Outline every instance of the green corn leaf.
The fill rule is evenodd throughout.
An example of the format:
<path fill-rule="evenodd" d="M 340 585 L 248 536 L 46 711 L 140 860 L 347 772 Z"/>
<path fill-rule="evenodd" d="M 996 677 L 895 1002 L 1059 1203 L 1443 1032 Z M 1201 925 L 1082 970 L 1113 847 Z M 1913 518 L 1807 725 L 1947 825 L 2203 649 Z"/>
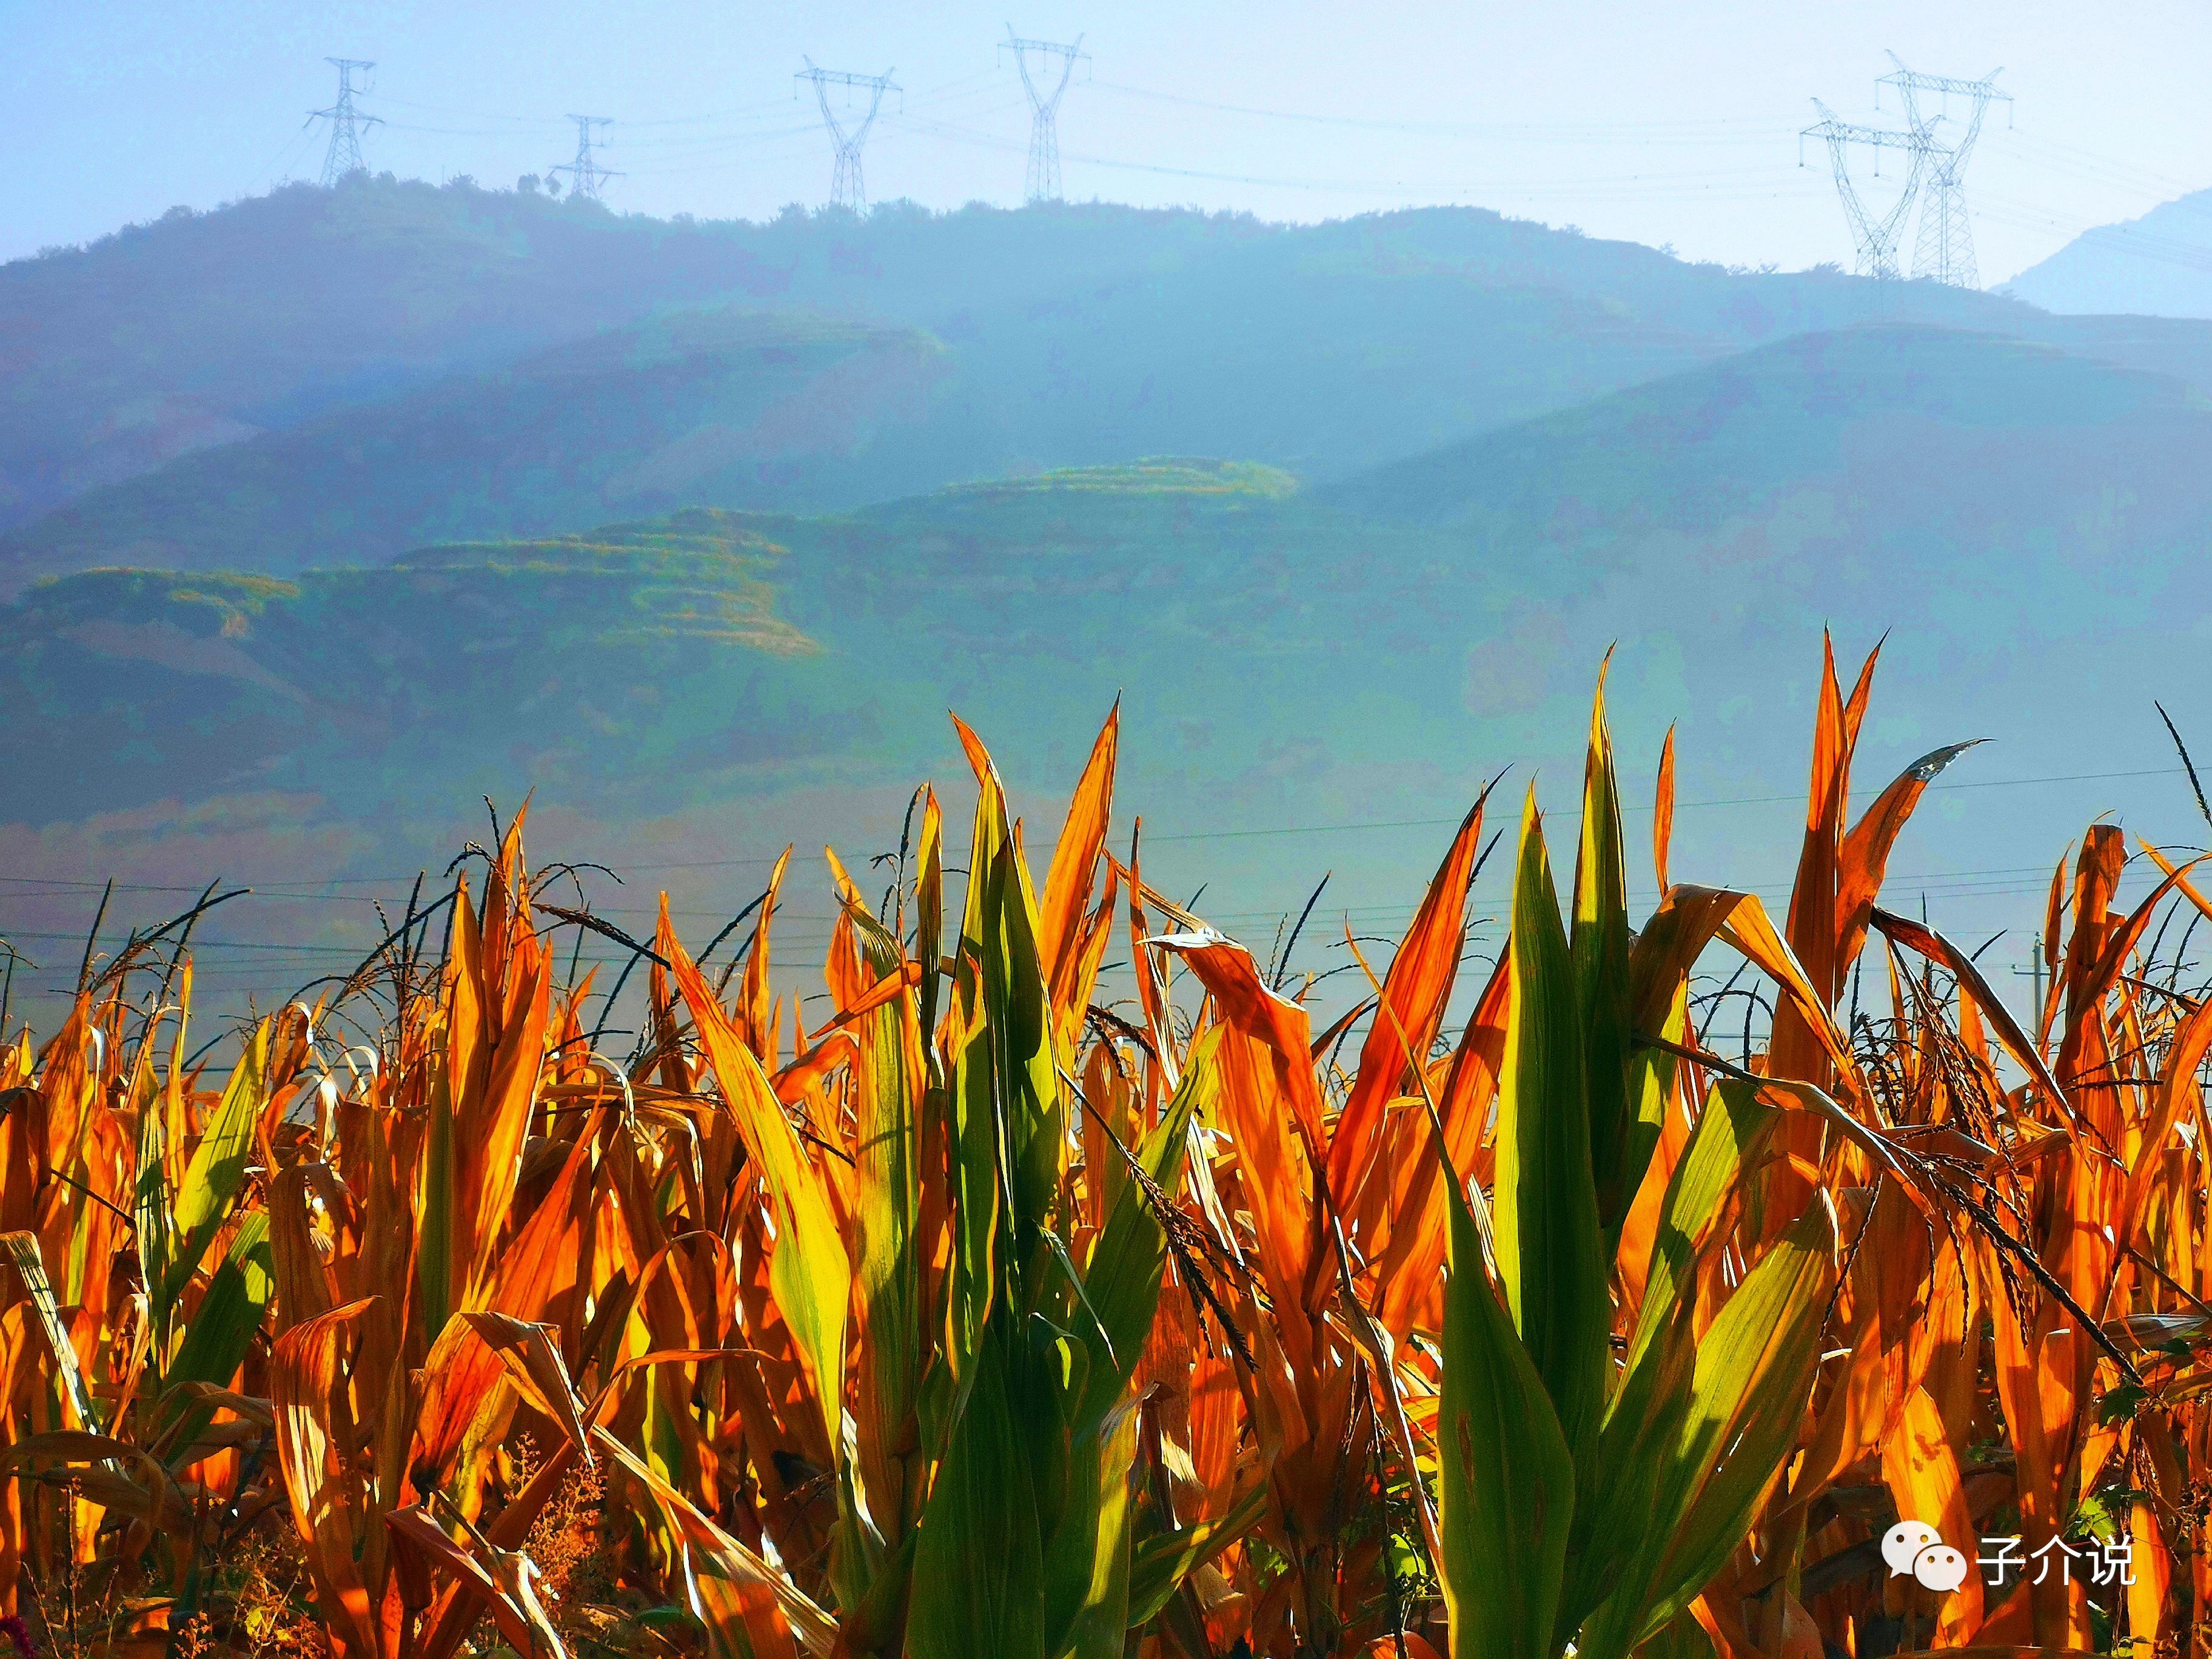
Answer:
<path fill-rule="evenodd" d="M 1044 1659 L 1043 1565 L 1033 1468 L 1013 1418 L 999 1344 L 987 1341 L 975 1353 L 972 1382 L 922 1516 L 916 1549 L 906 1646 L 910 1659 L 969 1653 L 998 1656 L 1002 1659 Z"/>
<path fill-rule="evenodd" d="M 1713 1090 L 1670 1180 L 1655 1235 L 1643 1304 L 1626 1362 L 1632 1371 L 1658 1331 L 1674 1318 L 1676 1300 L 1691 1282 L 1699 1242 L 1732 1188 L 1756 1162 L 1776 1121 L 1776 1109 L 1763 1103 L 1753 1085 L 1725 1080 Z"/>
<path fill-rule="evenodd" d="M 1007 1261 L 1002 1236 L 1012 1224 L 1006 1213 L 1011 1186 L 1000 1103 L 1004 1070 L 1004 968 L 999 933 L 1010 835 L 995 778 L 986 775 L 977 805 L 969 863 L 969 881 L 961 927 L 954 1018 L 969 1024 L 970 1032 L 955 1056 L 949 1092 L 954 1237 L 949 1288 L 947 1356 L 953 1376 L 965 1389 L 991 1314 Z"/>
<path fill-rule="evenodd" d="M 1139 1416 L 1133 1403 L 1125 1403 L 1089 1433 L 1078 1437 L 1073 1449 L 1066 1495 L 1044 1563 L 1046 1651 L 1056 1659 L 1120 1659 L 1126 1650 L 1134 1511 L 1133 1474 Z"/>
<path fill-rule="evenodd" d="M 137 1103 L 139 1123 L 132 1209 L 133 1233 L 143 1284 L 158 1289 L 166 1279 L 172 1246 L 171 1230 L 173 1196 L 168 1187 L 167 1115 L 161 1085 L 147 1066 Z M 181 1055 L 172 1055 L 173 1066 L 181 1061 Z"/>
<path fill-rule="evenodd" d="M 1000 1255 L 1000 1243 L 1002 1193 L 995 1089 L 994 1041 L 991 1031 L 979 1027 L 968 1039 L 955 1058 L 949 1091 L 952 1241 L 945 1347 L 951 1376 L 963 1391 L 971 1380 L 996 1297 Z"/>
<path fill-rule="evenodd" d="M 1677 1456 L 1680 1436 L 1691 1408 L 1698 1345 L 1695 1338 L 1696 1266 L 1701 1243 L 1729 1191 L 1756 1159 L 1775 1117 L 1750 1085 L 1725 1082 L 1714 1091 L 1669 1182 L 1655 1236 L 1644 1303 L 1620 1384 L 1609 1406 L 1577 1510 L 1563 1618 L 1571 1629 L 1614 1592 L 1623 1565 L 1650 1542 L 1661 1490 Z"/>
<path fill-rule="evenodd" d="M 175 1197 L 173 1253 L 154 1291 L 152 1310 L 157 1330 L 165 1329 L 171 1311 L 242 1189 L 253 1151 L 253 1130 L 266 1103 L 270 1022 L 264 1020 L 247 1042 L 191 1158 Z"/>
<path fill-rule="evenodd" d="M 1577 1003 L 1581 1013 L 1586 1052 L 1589 1152 L 1598 1216 L 1605 1237 L 1604 1255 L 1609 1259 L 1643 1170 L 1636 1158 L 1638 1095 L 1631 1087 L 1631 990 L 1625 871 L 1619 796 L 1601 678 L 1589 734 L 1576 874 L 1571 954 Z"/>
<path fill-rule="evenodd" d="M 1086 1392 L 1073 1422 L 1076 1433 L 1086 1432 L 1098 1423 L 1126 1389 L 1157 1312 L 1166 1253 L 1166 1239 L 1150 1199 L 1133 1179 L 1124 1179 L 1083 1273 L 1088 1306 L 1096 1312 L 1096 1328 L 1087 1322 L 1082 1328 L 1094 1349 Z M 1172 1200 L 1181 1188 L 1190 1122 L 1211 1092 L 1214 1070 L 1210 1058 L 1219 1040 L 1218 1030 L 1208 1033 L 1195 1045 L 1179 1086 L 1137 1154 L 1137 1161 L 1157 1188 Z"/>
<path fill-rule="evenodd" d="M 442 1332 L 453 1312 L 454 1221 L 458 1208 L 458 1170 L 449 1068 L 439 1066 L 433 1073 L 416 1194 L 416 1291 L 422 1310 L 423 1329 Z"/>
<path fill-rule="evenodd" d="M 1186 1578 L 1249 1532 L 1265 1512 L 1267 1493 L 1264 1484 L 1255 1485 L 1221 1517 L 1154 1535 L 1138 1543 L 1133 1552 L 1129 1587 L 1128 1626 L 1138 1630 L 1158 1616 Z"/>
<path fill-rule="evenodd" d="M 1688 1403 L 1657 1486 L 1644 1543 L 1623 1562 L 1611 1594 L 1583 1627 L 1578 1652 L 1586 1659 L 1621 1659 L 1686 1607 L 1744 1537 L 1760 1498 L 1795 1442 L 1816 1370 L 1820 1329 L 1834 1282 L 1832 1219 L 1825 1201 L 1816 1205 L 1753 1268 L 1696 1346 Z"/>
<path fill-rule="evenodd" d="M 1621 1217 L 1608 1231 L 1608 1251 L 1617 1255 L 1620 1228 L 1644 1181 L 1661 1139 L 1666 1115 L 1674 1100 L 1680 1060 L 1674 1054 L 1656 1046 L 1633 1046 L 1629 1059 L 1629 1091 L 1634 1115 L 1627 1132 L 1626 1151 L 1620 1173 L 1622 1189 L 1626 1194 Z M 1680 985 L 1659 1036 L 1680 1046 L 1688 1033 L 1687 979 Z"/>
<path fill-rule="evenodd" d="M 836 1572 L 841 1601 L 866 1595 L 884 1540 L 898 1540 L 918 1500 L 906 1487 L 913 1479 L 894 1449 L 911 1433 L 924 1362 L 921 1269 L 918 1251 L 920 1166 L 916 1107 L 923 1079 L 910 1073 L 908 1025 L 914 1006 L 903 993 L 856 1022 L 860 1051 L 854 1068 L 855 1131 L 852 1206 L 853 1334 L 858 1360 L 853 1412 L 860 1468 L 842 1472 L 840 1490 L 851 1498 L 856 1480 L 865 1492 L 872 1528 L 859 1525 L 854 1502 L 841 1504 L 841 1543 Z M 870 973 L 878 981 L 903 970 L 904 958 L 897 942 L 858 906 L 848 905 Z"/>
<path fill-rule="evenodd" d="M 1006 863 L 1000 945 L 1005 1000 L 992 1012 L 1005 1019 L 1006 1107 L 1014 1218 L 1022 1232 L 1029 1271 L 1036 1273 L 1038 1251 L 1035 1233 L 1050 1225 L 1060 1199 L 1067 1152 L 1066 1103 L 1060 1081 L 1046 972 L 1039 948 L 1040 913 L 1018 841 L 1010 840 L 1000 855 Z"/>
<path fill-rule="evenodd" d="M 183 1340 L 162 1378 L 167 1388 L 183 1382 L 202 1382 L 227 1389 L 247 1356 L 275 1287 L 270 1218 L 265 1211 L 256 1210 L 241 1217 L 228 1248 L 189 1323 Z M 188 1443 L 213 1417 L 212 1408 L 196 1405 L 189 1409 L 189 1419 L 174 1438 L 178 1444 Z"/>
<path fill-rule="evenodd" d="M 1611 1312 L 1591 1163 L 1584 1043 L 1576 984 L 1532 788 L 1524 811 L 1513 905 L 1510 966 L 1512 996 L 1498 1091 L 1495 1211 L 1498 1266 L 1509 1309 L 1579 1466 L 1593 1450 L 1606 1389 Z"/>
<path fill-rule="evenodd" d="M 1443 1346 L 1443 1382 L 1437 1429 L 1440 1571 L 1456 1659 L 1540 1659 L 1552 1653 L 1575 1500 L 1574 1462 L 1543 1381 L 1486 1274 L 1474 1218 L 1454 1175 Z"/>
<path fill-rule="evenodd" d="M 1689 1613 L 1678 1614 L 1649 1638 L 1636 1650 L 1637 1659 L 1714 1659 L 1715 1650 L 1711 1638 Z"/>

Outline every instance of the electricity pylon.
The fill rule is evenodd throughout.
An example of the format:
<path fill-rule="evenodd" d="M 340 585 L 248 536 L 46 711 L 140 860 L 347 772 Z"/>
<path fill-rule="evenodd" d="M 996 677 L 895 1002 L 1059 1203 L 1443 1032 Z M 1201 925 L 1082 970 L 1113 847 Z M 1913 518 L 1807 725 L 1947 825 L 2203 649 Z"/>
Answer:
<path fill-rule="evenodd" d="M 1812 100 L 1822 120 L 1801 132 L 1801 167 L 1804 139 L 1814 137 L 1824 140 L 1829 150 L 1836 185 L 1856 245 L 1855 269 L 1859 276 L 1894 280 L 1899 274 L 1896 253 L 1903 226 L 1920 186 L 1925 159 L 1925 143 L 1917 131 L 1903 132 L 1853 124 L 1840 119 L 1818 99 Z M 1908 159 L 1903 191 L 1887 211 L 1878 216 L 1864 204 L 1849 170 L 1849 149 L 1854 144 L 1874 149 L 1876 177 L 1879 173 L 1881 150 L 1902 150 Z"/>
<path fill-rule="evenodd" d="M 866 196 L 861 162 L 861 150 L 886 93 L 902 91 L 890 82 L 890 70 L 878 77 L 818 69 L 809 57 L 806 69 L 793 78 L 811 82 L 817 94 L 819 109 L 837 154 L 830 200 L 859 213 L 866 210 Z M 851 89 L 865 90 L 868 94 L 867 112 L 857 125 L 848 130 L 830 106 L 827 88 L 834 85 Z"/>
<path fill-rule="evenodd" d="M 1892 52 L 1896 71 L 1877 83 L 1897 88 L 1910 125 L 1923 143 L 1925 200 L 1922 209 L 1913 264 L 1914 276 L 1930 276 L 1947 284 L 1971 288 L 1978 286 L 1974 247 L 1963 187 L 1963 173 L 1990 103 L 2013 100 L 1993 85 L 2001 68 L 1977 82 L 1912 72 Z M 1943 143 L 1936 129 L 1948 118 L 1948 102 L 1952 95 L 1967 99 L 1971 109 L 1954 143 Z M 1939 94 L 1942 103 L 1933 117 L 1926 114 L 1919 94 Z"/>
<path fill-rule="evenodd" d="M 356 70 L 365 73 L 375 67 L 374 62 L 332 58 L 325 60 L 337 69 L 339 80 L 337 97 L 331 109 L 311 112 L 309 119 L 325 119 L 331 123 L 331 135 L 320 181 L 326 187 L 351 174 L 366 170 L 360 144 L 360 130 L 382 124 L 378 117 L 359 115 L 353 104 L 356 93 L 368 88 L 355 87 L 351 78 Z"/>
<path fill-rule="evenodd" d="M 1024 199 L 1032 204 L 1060 198 L 1060 159 L 1056 123 L 1057 110 L 1076 62 L 1090 56 L 1081 51 L 1082 35 L 1071 45 L 1020 39 L 1008 24 L 1008 38 L 1000 49 L 1012 51 L 1033 112 Z M 1033 52 L 1044 60 L 1042 73 L 1033 78 L 1029 58 Z M 1060 65 L 1057 81 L 1054 82 L 1049 64 L 1057 58 Z"/>
<path fill-rule="evenodd" d="M 604 180 L 624 175 L 600 167 L 595 160 L 592 130 L 611 125 L 611 118 L 571 114 L 567 118 L 577 123 L 578 145 L 574 161 L 549 168 L 551 173 L 569 174 L 571 196 L 580 196 L 595 200 L 600 198 L 600 185 Z"/>

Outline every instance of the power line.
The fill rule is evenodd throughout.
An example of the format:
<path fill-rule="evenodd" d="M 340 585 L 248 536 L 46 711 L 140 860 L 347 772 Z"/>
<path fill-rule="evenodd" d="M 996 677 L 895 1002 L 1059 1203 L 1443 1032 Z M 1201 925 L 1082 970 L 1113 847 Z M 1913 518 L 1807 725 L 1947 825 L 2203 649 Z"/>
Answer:
<path fill-rule="evenodd" d="M 1715 142 L 1704 130 L 1753 126 L 1758 130 L 1744 135 L 1744 142 L 1765 142 L 1774 132 L 1786 130 L 1790 123 L 1778 118 L 1759 118 L 1754 121 L 1734 118 L 1667 122 L 1581 123 L 1567 124 L 1419 122 L 1316 113 L 1227 103 L 1111 82 L 1085 82 L 1098 89 L 1132 97 L 1266 119 L 1421 136 L 1492 139 L 1519 136 L 1611 142 L 1623 137 L 1635 137 L 1642 142 Z"/>
<path fill-rule="evenodd" d="M 1776 192 L 1750 181 L 1772 185 L 1788 176 L 1788 170 L 1768 166 L 1671 173 L 1624 174 L 1553 179 L 1392 180 L 1252 175 L 1133 161 L 1097 155 L 1078 154 L 1071 157 L 1091 167 L 1168 177 L 1350 195 L 1462 197 L 1480 191 L 1644 201 L 1667 195 L 1715 196 L 1717 179 L 1720 191 L 1738 198 L 1771 197 Z M 1002 152 L 1012 152 L 1021 146 L 1002 137 L 947 124 L 908 118 L 892 118 L 903 130 Z"/>
<path fill-rule="evenodd" d="M 1301 834 L 1358 832 L 1451 825 L 1462 820 L 1457 815 L 1431 818 L 1354 821 L 1173 833 L 1146 832 L 1143 845 L 1241 839 Z M 2122 781 L 2183 775 L 2182 768 L 2160 768 L 1933 783 L 1928 793 L 1972 791 L 2077 782 Z M 780 854 L 708 860 L 624 862 L 620 868 L 626 873 L 753 867 L 774 865 Z M 283 888 L 356 886 L 394 886 L 413 881 L 416 872 L 265 884 L 256 888 L 256 896 L 313 899 L 324 895 L 301 891 L 282 892 Z M 1675 811 L 1754 805 L 1801 804 L 1805 798 L 1802 792 L 1676 801 Z M 100 881 L 67 878 L 0 875 L 0 884 L 91 890 L 106 885 Z M 204 884 L 116 883 L 115 890 L 179 894 L 199 892 Z M 1626 811 L 1650 811 L 1650 802 L 1626 805 Z M 1548 814 L 1562 820 L 1577 815 L 1569 811 Z M 50 893 L 23 896 L 28 897 L 60 896 Z"/>
<path fill-rule="evenodd" d="M 331 136 L 320 181 L 326 187 L 366 168 L 360 145 L 361 130 L 383 124 L 379 117 L 359 114 L 355 106 L 356 94 L 367 89 L 355 88 L 352 78 L 355 70 L 365 74 L 375 67 L 374 62 L 333 58 L 325 60 L 337 69 L 339 83 L 337 99 L 331 109 L 311 112 L 309 120 L 324 119 L 331 123 Z"/>

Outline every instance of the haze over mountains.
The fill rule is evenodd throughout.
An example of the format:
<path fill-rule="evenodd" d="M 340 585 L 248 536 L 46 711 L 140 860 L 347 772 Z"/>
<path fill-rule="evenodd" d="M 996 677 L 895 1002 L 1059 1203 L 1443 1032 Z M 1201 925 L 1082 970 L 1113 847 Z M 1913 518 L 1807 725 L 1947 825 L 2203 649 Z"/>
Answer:
<path fill-rule="evenodd" d="M 2008 915 L 2088 811 L 2172 787 L 2150 697 L 2212 731 L 2212 706 L 2174 662 L 2205 618 L 2196 573 L 2212 521 L 2212 322 L 2051 313 L 2014 298 L 1814 273 L 1735 273 L 1467 210 L 1402 213 L 1303 228 L 1110 207 L 788 216 L 769 225 L 661 223 L 520 194 L 358 179 L 158 222 L 83 250 L 0 268 L 0 684 L 37 716 L 0 736 L 0 850 L 26 878 L 383 877 L 450 854 L 480 793 L 510 805 L 532 787 L 563 854 L 639 864 L 711 908 L 781 844 L 896 824 L 911 783 L 958 772 L 945 708 L 974 721 L 1042 812 L 1119 696 L 1127 800 L 1153 823 L 1155 869 L 1210 872 L 1225 918 L 1292 908 L 1324 867 L 1354 911 L 1409 900 L 1439 830 L 1500 765 L 1571 757 L 1607 647 L 1625 753 L 1643 757 L 1680 717 L 1685 798 L 1739 805 L 1685 820 L 1676 866 L 1788 839 L 1824 619 L 1891 626 L 1864 780 L 1958 738 L 2000 737 L 1986 780 L 2142 771 L 2150 781 L 2029 791 L 2038 809 L 1972 823 L 1982 916 Z M 2142 719 L 2140 751 L 2088 756 L 2090 697 L 2106 729 Z M 2026 796 L 1948 795 L 1957 812 Z"/>
<path fill-rule="evenodd" d="M 981 477 L 1170 453 L 1252 458 L 1328 480 L 1784 337 L 1877 320 L 1929 322 L 2047 337 L 2058 325 L 2014 303 L 1926 284 L 1874 285 L 1830 274 L 1740 275 L 1473 210 L 1408 212 L 1309 228 L 1104 207 L 790 216 L 766 226 L 667 224 L 526 195 L 361 178 L 331 191 L 298 186 L 210 215 L 167 219 L 86 250 L 0 268 L 9 365 L 0 415 L 0 580 L 106 562 L 293 567 L 327 557 L 382 557 L 426 539 L 568 530 L 661 505 L 835 508 Z M 2158 343 L 2160 360 L 2202 349 L 2186 334 Z"/>

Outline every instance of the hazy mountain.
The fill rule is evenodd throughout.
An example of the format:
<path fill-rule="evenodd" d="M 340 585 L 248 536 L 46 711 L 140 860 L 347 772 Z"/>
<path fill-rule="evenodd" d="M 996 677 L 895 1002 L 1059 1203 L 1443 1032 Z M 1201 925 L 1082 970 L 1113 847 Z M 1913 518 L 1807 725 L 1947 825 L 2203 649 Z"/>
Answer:
<path fill-rule="evenodd" d="M 0 266 L 0 528 L 167 467 L 179 483 L 97 508 L 63 538 L 90 557 L 125 560 L 155 510 L 161 535 L 189 548 L 233 536 L 246 501 L 266 501 L 265 478 L 294 467 L 326 484 L 349 468 L 358 489 L 322 515 L 341 532 L 358 501 L 452 485 L 465 499 L 414 534 L 498 534 L 535 526 L 489 510 L 476 483 L 411 473 L 407 438 L 473 398 L 496 433 L 562 360 L 547 349 L 626 329 L 672 307 L 732 307 L 931 334 L 952 359 L 931 410 L 944 434 L 929 472 L 853 476 L 841 504 L 1027 467 L 1109 463 L 1156 452 L 1245 454 L 1328 478 L 1794 333 L 1888 318 L 2032 330 L 2037 314 L 2008 301 L 1923 284 L 1871 284 L 1830 273 L 1741 275 L 1468 209 L 1396 213 L 1313 227 L 1267 226 L 1247 218 L 1089 206 L 788 215 L 769 224 L 662 222 L 530 194 L 358 178 L 333 191 L 296 186 L 200 216 L 180 212 L 80 249 Z M 208 456 L 268 433 L 293 433 L 308 447 L 264 447 L 238 503 L 216 499 L 240 482 Z M 632 431 L 619 410 L 599 407 L 611 451 L 671 441 L 665 419 Z M 382 468 L 313 453 L 364 438 L 394 460 Z M 731 506 L 820 505 L 820 496 L 728 494 Z M 380 544 L 373 532 L 337 553 L 366 557 Z"/>
<path fill-rule="evenodd" d="M 2089 229 L 2005 285 L 2003 291 L 2053 313 L 2127 314 L 2195 319 L 2212 318 L 2212 189 L 2160 204 L 2137 219 Z"/>
<path fill-rule="evenodd" d="M 975 442 L 930 421 L 933 392 L 951 367 L 942 346 L 917 331 L 724 309 L 673 313 L 373 404 L 325 411 L 299 426 L 202 453 L 82 497 L 0 540 L 0 586 L 39 575 L 111 564 L 291 573 L 313 564 L 377 562 L 434 540 L 536 536 L 706 502 L 806 507 L 927 489 L 978 452 Z"/>
<path fill-rule="evenodd" d="M 1591 676 L 1611 646 L 1613 717 L 1633 769 L 1681 718 L 1684 800 L 1677 869 L 1743 879 L 1742 853 L 1788 845 L 1823 623 L 1892 637 L 1865 763 L 1874 771 L 1966 736 L 2007 739 L 1960 767 L 2095 780 L 2171 766 L 2153 695 L 2192 733 L 2212 728 L 2176 665 L 2212 626 L 2200 597 L 2212 324 L 2153 318 L 2055 317 L 2009 299 L 1834 275 L 1741 276 L 1471 212 L 1405 214 L 1308 228 L 1114 209 L 794 216 L 771 226 L 659 226 L 530 197 L 367 184 L 273 198 L 0 272 L 13 376 L 0 380 L 0 465 L 101 452 L 82 424 L 130 389 L 200 411 L 204 446 L 16 524 L 0 550 L 0 684 L 21 716 L 0 732 L 0 861 L 28 896 L 114 869 L 157 891 L 214 874 L 345 884 L 374 940 L 365 892 L 483 834 L 479 794 L 510 806 L 532 787 L 548 849 L 626 864 L 713 911 L 783 844 L 895 848 L 911 783 L 963 774 L 943 711 L 970 717 L 1041 815 L 1120 697 L 1127 804 L 1147 816 L 1146 869 L 1236 927 L 1267 925 L 1334 867 L 1331 901 L 1378 920 L 1485 779 L 1508 761 L 1540 766 L 1551 799 L 1572 788 Z M 2086 817 L 2152 783 L 2081 783 L 2074 795 L 1949 796 L 1921 829 L 1920 870 L 2037 865 Z M 278 292 L 318 246 L 383 274 L 346 302 L 386 310 L 351 343 Z M 307 909 L 269 949 L 336 950 Z M 161 251 L 212 238 L 197 276 Z M 413 226 L 368 252 L 364 223 Z"/>

